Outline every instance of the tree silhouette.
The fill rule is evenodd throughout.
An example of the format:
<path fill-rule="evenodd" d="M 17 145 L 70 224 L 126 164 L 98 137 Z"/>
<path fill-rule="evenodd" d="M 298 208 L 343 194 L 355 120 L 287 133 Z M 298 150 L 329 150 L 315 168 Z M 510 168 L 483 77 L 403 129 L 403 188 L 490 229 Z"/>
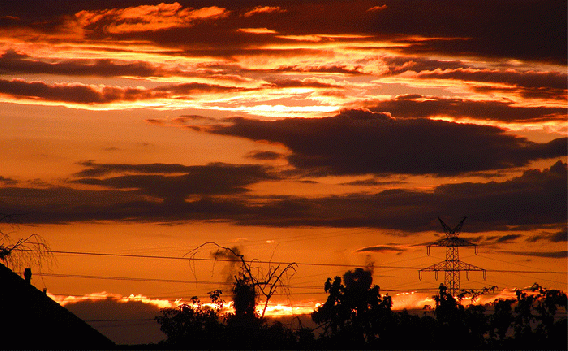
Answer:
<path fill-rule="evenodd" d="M 497 336 L 502 343 L 505 338 L 509 328 L 514 319 L 512 312 L 512 305 L 515 300 L 500 300 L 495 302 L 493 315 L 491 316 L 490 323 L 490 335 L 494 338 Z"/>
<path fill-rule="evenodd" d="M 154 318 L 160 325 L 160 329 L 167 337 L 165 344 L 172 346 L 179 346 L 190 345 L 194 348 L 198 349 L 217 348 L 223 345 L 219 342 L 223 337 L 225 327 L 220 313 L 223 307 L 224 301 L 220 298 L 221 290 L 216 290 L 209 293 L 213 307 L 204 306 L 197 297 L 192 297 L 192 304 L 183 304 L 175 308 L 165 308 L 161 310 L 161 315 Z"/>
<path fill-rule="evenodd" d="M 382 296 L 378 285 L 372 285 L 372 272 L 368 269 L 358 268 L 353 271 L 346 272 L 343 277 L 343 285 L 340 277 L 334 277 L 333 283 L 329 277 L 323 287 L 329 295 L 325 303 L 312 313 L 313 321 L 324 328 L 324 335 L 330 338 L 336 346 L 349 348 L 360 347 L 371 342 L 380 336 L 382 321 L 390 316 L 392 303 L 390 296 Z"/>
<path fill-rule="evenodd" d="M 262 311 L 258 317 L 263 318 L 265 314 L 270 300 L 274 294 L 280 290 L 287 290 L 285 282 L 295 274 L 297 263 L 275 264 L 268 262 L 268 268 L 262 266 L 255 260 L 247 261 L 237 246 L 230 248 L 221 246 L 214 242 L 207 242 L 185 254 L 193 256 L 202 248 L 207 245 L 213 245 L 217 247 L 216 251 L 212 252 L 211 256 L 217 260 L 224 260 L 229 262 L 236 267 L 236 272 L 231 272 L 231 278 L 233 285 L 233 306 L 235 309 L 235 315 L 239 317 L 249 317 L 256 316 L 256 306 L 260 301 L 262 304 Z"/>
<path fill-rule="evenodd" d="M 164 343 L 166 347 L 189 348 L 202 348 L 206 349 L 217 348 L 245 349 L 258 348 L 296 348 L 297 339 L 310 340 L 308 330 L 302 329 L 297 333 L 286 328 L 280 323 L 267 324 L 264 316 L 270 299 L 276 292 L 287 288 L 285 283 L 295 272 L 296 264 L 276 264 L 268 263 L 268 268 L 260 266 L 260 262 L 246 260 L 237 247 L 229 248 L 223 247 L 213 242 L 207 242 L 185 254 L 192 257 L 206 245 L 213 245 L 217 249 L 210 254 L 217 260 L 228 261 L 231 268 L 230 280 L 232 284 L 232 305 L 235 313 L 222 312 L 220 308 L 208 308 L 204 306 L 195 297 L 192 305 L 185 304 L 175 308 L 163 309 L 161 316 L 156 317 L 161 329 L 168 337 Z M 216 290 L 210 296 L 213 303 L 219 305 L 221 290 Z M 258 314 L 257 309 L 257 303 L 262 303 L 262 310 Z"/>
<path fill-rule="evenodd" d="M 542 287 L 517 292 L 517 299 L 497 300 L 493 303 L 494 309 L 492 314 L 483 306 L 471 304 L 466 308 L 450 295 L 442 283 L 439 287 L 439 294 L 434 297 L 436 301 L 435 317 L 407 311 L 393 312 L 391 297 L 381 295 L 379 287 L 373 283 L 371 270 L 359 268 L 345 273 L 343 277 L 327 278 L 323 288 L 328 294 L 326 302 L 310 315 L 323 331 L 317 339 L 311 329 L 300 326 L 298 330 L 289 329 L 279 322 L 270 323 L 253 312 L 257 295 L 254 283 L 266 280 L 246 280 L 252 269 L 248 266 L 248 273 L 236 274 L 233 289 L 235 314 L 222 314 L 223 303 L 219 289 L 209 294 L 214 307 L 204 306 L 196 297 L 190 305 L 186 304 L 172 309 L 164 309 L 156 319 L 168 338 L 162 345 L 167 348 L 242 349 L 460 349 L 566 349 L 567 333 L 566 317 L 557 318 L 557 310 L 567 308 L 568 296 L 557 290 L 547 290 Z M 221 252 L 237 253 L 234 248 Z M 242 263 L 242 254 L 235 262 Z"/>
<path fill-rule="evenodd" d="M 39 234 L 32 234 L 24 238 L 12 239 L 12 235 L 17 228 L 15 221 L 18 215 L 14 214 L 0 214 L 0 223 L 4 223 L 10 230 L 10 232 L 0 227 L 0 259 L 8 268 L 18 272 L 23 270 L 23 268 L 35 266 L 41 269 L 45 263 L 51 263 L 53 256 L 47 243 Z"/>

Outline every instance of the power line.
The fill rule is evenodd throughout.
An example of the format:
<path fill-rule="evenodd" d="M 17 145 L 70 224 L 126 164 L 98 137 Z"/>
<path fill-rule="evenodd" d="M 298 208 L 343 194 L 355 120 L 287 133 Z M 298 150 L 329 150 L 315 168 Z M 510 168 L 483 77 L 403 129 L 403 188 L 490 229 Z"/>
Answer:
<path fill-rule="evenodd" d="M 484 255 L 479 254 L 479 256 L 485 258 L 498 261 L 505 263 L 512 264 L 510 265 L 515 265 L 523 267 L 531 268 L 531 266 L 526 265 L 518 263 L 512 262 L 511 262 L 504 260 L 492 257 L 488 257 Z M 542 272 L 546 272 L 545 270 L 541 270 Z"/>
<path fill-rule="evenodd" d="M 568 272 L 550 271 L 533 271 L 509 270 L 489 269 L 485 270 L 488 272 L 501 273 L 516 273 L 535 274 L 565 274 Z"/>
<path fill-rule="evenodd" d="M 100 276 L 92 275 L 70 274 L 50 273 L 38 272 L 33 274 L 44 277 L 71 278 L 99 279 L 106 280 L 133 281 L 144 282 L 156 282 L 175 283 L 198 284 L 205 284 L 228 285 L 232 285 L 232 283 L 219 281 L 211 281 L 189 280 L 166 279 L 160 278 L 140 278 L 134 277 L 114 276 Z"/>
<path fill-rule="evenodd" d="M 228 285 L 230 286 L 234 284 L 230 282 L 194 280 L 181 280 L 173 279 L 151 278 L 128 277 L 122 276 L 104 276 L 90 275 L 72 274 L 50 273 L 43 273 L 39 272 L 33 274 L 44 277 L 69 278 L 100 279 L 105 280 L 131 281 L 146 282 L 159 282 L 174 283 L 195 284 Z M 303 289 L 322 290 L 322 286 L 284 286 L 288 289 Z M 380 291 L 397 292 L 407 291 L 408 290 L 382 289 Z M 409 289 L 412 290 L 432 290 L 430 289 Z"/>
<path fill-rule="evenodd" d="M 46 273 L 39 272 L 33 274 L 44 277 L 67 278 L 99 279 L 104 280 L 132 281 L 143 282 L 154 282 L 173 283 L 194 284 L 217 285 L 231 286 L 232 282 L 222 281 L 192 280 L 167 279 L 157 278 L 143 278 L 137 277 L 115 276 L 104 276 L 90 275 L 72 274 Z M 433 288 L 412 288 L 402 289 L 402 285 L 397 289 L 381 289 L 382 292 L 398 292 L 421 291 L 433 291 L 437 289 Z M 291 289 L 323 290 L 321 286 L 294 286 L 288 285 L 284 288 Z M 293 294 L 317 294 L 317 292 L 309 293 L 302 293 L 296 292 Z"/>
<path fill-rule="evenodd" d="M 52 250 L 49 252 L 53 253 L 75 255 L 102 256 L 111 256 L 118 257 L 139 258 L 160 259 L 189 261 L 213 261 L 236 262 L 232 259 L 214 258 L 177 257 L 173 256 L 154 255 L 134 254 L 103 253 L 99 252 L 72 251 Z M 358 265 L 352 264 L 322 263 L 294 262 L 275 261 L 257 260 L 256 259 L 249 262 L 264 264 L 293 264 L 307 266 L 325 266 L 336 267 L 357 268 L 364 267 L 366 266 L 363 264 Z M 377 268 L 406 269 L 417 269 L 420 267 L 398 266 L 376 265 L 375 263 L 374 267 Z"/>
<path fill-rule="evenodd" d="M 75 251 L 51 250 L 50 252 L 54 253 L 76 255 L 103 256 L 125 257 L 132 258 L 159 259 L 190 261 L 214 261 L 235 262 L 231 259 L 213 258 L 180 257 L 158 255 L 136 254 L 127 254 L 109 253 L 95 252 Z M 295 264 L 299 266 L 311 266 L 356 268 L 365 267 L 364 264 L 357 265 L 353 264 L 321 263 L 297 262 L 271 261 L 261 260 L 253 260 L 252 262 L 263 264 Z M 554 271 L 515 270 L 486 269 L 487 272 L 502 273 L 514 273 L 537 274 L 566 274 L 566 272 Z M 396 269 L 406 269 L 413 270 L 420 269 L 420 267 L 410 266 L 400 266 L 380 265 L 374 264 L 373 268 Z"/>

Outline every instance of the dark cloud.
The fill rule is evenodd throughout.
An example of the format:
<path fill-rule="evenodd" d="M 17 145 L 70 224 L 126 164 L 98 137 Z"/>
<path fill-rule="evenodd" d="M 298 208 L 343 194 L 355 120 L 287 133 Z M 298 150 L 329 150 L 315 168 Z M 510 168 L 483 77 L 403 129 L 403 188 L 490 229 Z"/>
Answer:
<path fill-rule="evenodd" d="M 138 99 L 145 99 L 155 97 L 148 91 L 137 88 L 129 88 L 107 87 L 100 90 L 92 86 L 67 84 L 57 84 L 51 85 L 41 82 L 29 82 L 21 80 L 8 80 L 0 79 L 0 94 L 4 94 L 13 96 L 17 98 L 38 98 L 43 100 L 84 104 L 96 104 L 109 103 L 121 100 L 126 100 L 130 101 Z"/>
<path fill-rule="evenodd" d="M 375 1 L 333 1 L 273 2 L 273 6 L 279 6 L 287 12 L 246 18 L 233 16 L 224 19 L 222 28 L 252 27 L 272 29 L 280 33 L 295 34 L 330 33 L 351 33 L 375 35 L 383 39 L 404 41 L 412 45 L 402 50 L 408 53 L 426 52 L 454 55 L 471 55 L 543 61 L 566 64 L 566 7 L 563 1 L 532 0 L 520 2 L 513 0 L 498 1 L 484 0 L 469 0 L 449 3 L 442 0 L 429 1 L 427 7 L 422 0 L 401 1 L 390 0 L 382 2 L 388 7 L 380 11 L 367 11 L 377 5 Z M 169 38 L 192 38 L 182 44 L 189 45 L 197 38 L 202 41 L 194 44 L 206 45 L 242 43 L 252 40 L 277 40 L 269 36 L 239 37 L 234 35 L 230 36 L 226 30 L 203 39 L 199 37 L 169 35 Z M 231 11 L 242 12 L 242 5 L 237 3 L 220 5 Z M 194 29 L 198 32 L 217 31 L 212 24 L 206 23 L 207 27 Z M 156 37 L 157 42 L 165 42 L 164 37 Z M 170 45 L 180 45 L 180 39 Z"/>
<path fill-rule="evenodd" d="M 561 90 L 551 89 L 530 88 L 496 85 L 474 85 L 469 88 L 475 92 L 486 94 L 488 93 L 491 94 L 499 93 L 508 94 L 516 94 L 526 99 L 547 99 L 561 101 L 565 102 L 567 97 L 566 92 Z"/>
<path fill-rule="evenodd" d="M 420 78 L 445 79 L 453 79 L 465 81 L 500 83 L 506 83 L 511 85 L 529 88 L 548 88 L 566 92 L 567 86 L 567 74 L 558 72 L 537 72 L 531 71 L 527 72 L 517 71 L 504 71 L 485 69 L 448 69 L 444 70 L 437 70 L 433 72 L 420 72 L 417 76 Z"/>
<path fill-rule="evenodd" d="M 395 246 L 390 246 L 379 245 L 375 246 L 367 247 L 357 250 L 357 252 L 400 252 L 407 251 L 406 249 Z"/>
<path fill-rule="evenodd" d="M 178 164 L 164 164 L 160 163 L 148 164 L 99 164 L 92 161 L 84 161 L 86 162 L 79 163 L 86 168 L 81 171 L 73 175 L 80 177 L 97 177 L 106 175 L 112 173 L 146 173 L 159 174 L 182 173 L 190 172 L 196 168 L 203 168 L 203 166 L 189 166 Z"/>
<path fill-rule="evenodd" d="M 89 76 L 112 77 L 124 76 L 145 77 L 160 77 L 169 76 L 174 74 L 179 75 L 180 71 L 170 71 L 158 68 L 142 61 L 123 63 L 118 64 L 113 61 L 108 59 L 88 60 L 58 60 L 54 62 L 48 62 L 22 54 L 12 50 L 8 50 L 4 54 L 0 56 L 0 72 L 7 74 L 56 74 L 70 76 Z"/>
<path fill-rule="evenodd" d="M 479 120 L 493 120 L 507 122 L 552 121 L 556 121 L 565 119 L 566 113 L 566 109 L 557 107 L 523 107 L 515 106 L 513 102 L 507 101 L 484 101 L 454 98 L 445 98 L 429 96 L 413 95 L 400 95 L 393 99 L 372 103 L 371 110 L 378 112 L 389 112 L 394 117 L 427 117 L 446 116 L 459 118 L 460 117 L 468 117 Z"/>
<path fill-rule="evenodd" d="M 284 1 L 247 2 L 218 0 L 214 1 L 178 1 L 183 5 L 170 16 L 179 22 L 169 27 L 150 28 L 123 32 L 111 32 L 108 27 L 118 24 L 149 24 L 140 18 L 120 18 L 121 9 L 141 5 L 135 1 L 109 1 L 83 2 L 59 0 L 48 3 L 21 1 L 12 1 L 2 4 L 3 19 L 0 24 L 4 29 L 31 28 L 39 32 L 64 32 L 80 10 L 91 11 L 99 16 L 85 24 L 88 39 L 146 40 L 168 47 L 194 49 L 193 54 L 230 57 L 239 54 L 254 55 L 256 51 L 246 51 L 252 46 L 260 47 L 264 44 L 290 41 L 276 35 L 260 35 L 242 32 L 238 28 L 269 28 L 279 33 L 296 35 L 320 33 L 338 34 L 349 33 L 370 35 L 383 40 L 400 41 L 411 46 L 399 49 L 409 54 L 426 53 L 435 53 L 448 55 L 481 56 L 541 61 L 566 64 L 566 3 L 561 0 L 529 0 L 520 2 L 515 0 L 471 0 L 448 2 L 444 0 L 430 0 L 426 6 L 422 0 L 399 1 L 395 0 L 385 0 L 379 5 L 372 0 L 341 1 L 326 1 L 316 0 L 296 2 Z M 188 20 L 181 15 L 193 10 L 213 6 L 225 9 L 223 16 L 218 17 Z M 258 6 L 268 6 L 279 10 L 245 17 Z M 387 6 L 378 11 L 368 11 L 382 5 Z"/>
<path fill-rule="evenodd" d="M 435 52 L 453 55 L 473 55 L 543 61 L 566 64 L 567 55 L 566 16 L 566 2 L 561 0 L 530 0 L 521 2 L 512 0 L 499 1 L 483 0 L 472 0 L 449 2 L 441 0 L 429 1 L 427 5 L 419 0 L 409 1 L 384 1 L 389 8 L 376 13 L 376 32 L 382 33 L 418 35 L 424 38 L 438 38 L 440 39 L 409 41 L 414 45 L 404 51 L 409 52 Z M 447 38 L 458 38 L 453 40 Z"/>
<path fill-rule="evenodd" d="M 288 158 L 289 163 L 301 170 L 312 171 L 317 170 L 322 174 L 350 175 L 373 173 L 377 174 L 394 173 L 451 175 L 524 166 L 530 161 L 565 156 L 567 152 L 566 138 L 556 139 L 548 143 L 536 143 L 508 134 L 496 127 L 462 124 L 424 119 L 394 119 L 383 113 L 374 113 L 362 110 L 346 110 L 334 117 L 320 118 L 287 118 L 271 121 L 236 118 L 229 119 L 231 124 L 215 124 L 201 128 L 210 133 L 227 135 L 282 144 L 293 152 Z"/>
<path fill-rule="evenodd" d="M 166 125 L 166 120 L 162 119 L 149 118 L 144 121 L 148 122 L 149 124 L 158 125 Z"/>
<path fill-rule="evenodd" d="M 117 147 L 107 147 L 103 149 L 104 151 L 111 152 L 120 151 L 121 149 Z"/>
<path fill-rule="evenodd" d="M 564 226 L 566 222 L 567 204 L 566 164 L 558 162 L 549 169 L 543 171 L 535 170 L 526 171 L 523 175 L 503 182 L 445 184 L 437 187 L 431 192 L 426 192 L 396 189 L 382 191 L 376 194 L 354 194 L 313 199 L 290 197 L 277 199 L 262 208 L 257 209 L 256 217 L 251 217 L 241 224 L 254 224 L 278 226 L 297 226 L 366 227 L 403 230 L 409 232 L 427 231 L 437 227 L 436 217 L 440 215 L 460 219 L 465 213 L 470 219 L 464 229 L 469 232 L 508 230 L 514 225 L 520 229 L 532 229 L 545 225 Z"/>
<path fill-rule="evenodd" d="M 114 189 L 137 189 L 143 195 L 155 197 L 170 202 L 178 202 L 183 203 L 189 195 L 226 195 L 246 192 L 247 186 L 257 182 L 277 179 L 273 176 L 268 174 L 268 170 L 265 166 L 257 165 L 233 165 L 218 163 L 209 164 L 204 166 L 185 166 L 177 164 L 142 164 L 138 165 L 122 164 L 99 164 L 87 163 L 88 168 L 77 174 L 83 177 L 75 181 L 78 183 L 101 186 Z M 101 178 L 101 176 L 116 172 L 123 173 L 117 176 L 112 176 Z"/>
<path fill-rule="evenodd" d="M 517 93 L 526 98 L 545 98 L 565 100 L 567 93 L 567 74 L 558 72 L 530 72 L 504 71 L 484 69 L 483 70 L 463 69 L 451 69 L 447 70 L 438 70 L 431 72 L 422 72 L 417 75 L 418 78 L 431 79 L 451 79 L 472 82 L 497 83 L 491 86 L 484 85 L 480 87 L 473 87 L 474 90 L 481 91 L 505 91 L 511 93 Z M 503 88 L 499 82 L 510 86 Z"/>
<path fill-rule="evenodd" d="M 275 160 L 283 158 L 283 155 L 279 153 L 272 151 L 255 151 L 248 154 L 247 157 L 258 160 Z"/>
<path fill-rule="evenodd" d="M 203 83 L 192 82 L 190 83 L 183 83 L 174 85 L 170 85 L 160 86 L 151 90 L 154 92 L 167 92 L 171 94 L 178 95 L 187 95 L 203 93 L 213 93 L 234 92 L 238 92 L 248 90 L 246 89 L 234 86 L 226 86 L 214 85 Z"/>
<path fill-rule="evenodd" d="M 208 122 L 212 121 L 216 121 L 216 119 L 215 118 L 198 115 L 183 115 L 173 119 L 174 122 L 181 123 L 185 123 L 189 121 L 204 121 Z"/>
<path fill-rule="evenodd" d="M 230 92 L 239 92 L 244 90 L 243 88 L 214 85 L 202 83 L 185 83 L 174 85 L 169 85 L 161 86 L 151 89 L 127 87 L 106 86 L 102 88 L 88 85 L 82 85 L 69 83 L 63 84 L 55 84 L 51 85 L 43 82 L 29 82 L 18 79 L 8 80 L 0 79 L 0 94 L 9 95 L 18 98 L 39 99 L 47 101 L 52 101 L 83 104 L 106 104 L 116 102 L 125 102 L 138 100 L 142 100 L 166 98 L 174 98 L 179 95 L 185 95 L 189 99 L 191 94 L 217 93 Z"/>
<path fill-rule="evenodd" d="M 390 185 L 394 185 L 404 183 L 404 181 L 382 181 L 375 178 L 369 178 L 367 179 L 359 180 L 347 182 L 340 183 L 340 185 L 353 186 L 371 186 Z"/>
<path fill-rule="evenodd" d="M 149 204 L 148 208 L 152 208 L 152 204 L 149 200 L 144 201 L 140 194 L 135 191 L 95 190 L 79 190 L 68 187 L 52 186 L 41 184 L 42 188 L 30 187 L 8 187 L 0 188 L 0 196 L 3 200 L 0 204 L 0 213 L 26 213 L 22 218 L 22 222 L 37 223 L 56 223 L 105 220 L 125 220 L 135 215 L 139 216 L 143 205 Z"/>
<path fill-rule="evenodd" d="M 501 243 L 513 241 L 523 236 L 520 234 L 509 234 L 497 238 L 496 242 L 499 243 Z"/>
<path fill-rule="evenodd" d="M 555 243 L 568 241 L 568 235 L 567 230 L 565 227 L 564 229 L 554 233 L 545 233 L 534 235 L 526 239 L 526 241 L 531 242 L 535 242 L 543 240 Z"/>
<path fill-rule="evenodd" d="M 42 188 L 30 187 L 0 187 L 0 213 L 28 213 L 23 220 L 32 223 L 58 223 L 88 221 L 126 221 L 130 220 L 149 221 L 233 220 L 236 218 L 245 219 L 249 210 L 244 197 L 248 186 L 258 182 L 276 180 L 267 167 L 259 165 L 232 165 L 219 163 L 200 166 L 186 166 L 174 164 L 142 164 L 138 165 L 120 164 L 100 164 L 86 162 L 86 169 L 78 173 L 70 185 L 82 184 L 96 186 L 98 190 L 88 190 L 42 184 Z"/>
<path fill-rule="evenodd" d="M 248 226 L 297 227 L 313 226 L 320 227 L 360 227 L 390 229 L 406 233 L 439 230 L 438 216 L 443 215 L 450 222 L 456 222 L 465 215 L 469 217 L 464 228 L 464 232 L 506 231 L 513 227 L 517 230 L 530 230 L 547 226 L 551 228 L 565 228 L 567 208 L 566 164 L 559 162 L 544 170 L 528 170 L 522 176 L 501 182 L 448 184 L 435 187 L 432 191 L 394 189 L 381 191 L 375 194 L 360 193 L 311 198 L 295 196 L 254 196 L 246 191 L 246 186 L 261 181 L 272 180 L 264 168 L 257 166 L 216 164 L 204 166 L 162 166 L 163 174 L 153 174 L 160 166 L 146 165 L 102 165 L 87 167 L 95 170 L 89 177 L 77 179 L 82 183 L 104 186 L 103 190 L 83 190 L 66 187 L 46 187 L 38 188 L 0 187 L 0 213 L 29 213 L 21 222 L 50 223 L 115 220 L 166 221 L 222 220 Z"/>
<path fill-rule="evenodd" d="M 20 74 L 51 74 L 68 76 L 91 77 L 103 77 L 107 78 L 118 77 L 136 77 L 140 78 L 161 77 L 176 77 L 217 79 L 239 83 L 247 81 L 235 74 L 235 70 L 210 69 L 205 65 L 197 70 L 184 70 L 173 67 L 165 67 L 148 63 L 144 61 L 129 61 L 112 59 L 49 59 L 38 57 L 34 57 L 9 49 L 0 58 L 0 72 L 13 75 Z"/>
<path fill-rule="evenodd" d="M 567 242 L 568 240 L 568 235 L 567 230 L 565 227 L 564 229 L 555 233 L 550 236 L 550 241 L 553 242 Z"/>
<path fill-rule="evenodd" d="M 13 185 L 17 184 L 17 181 L 11 178 L 7 177 L 0 176 L 0 184 L 9 185 Z"/>

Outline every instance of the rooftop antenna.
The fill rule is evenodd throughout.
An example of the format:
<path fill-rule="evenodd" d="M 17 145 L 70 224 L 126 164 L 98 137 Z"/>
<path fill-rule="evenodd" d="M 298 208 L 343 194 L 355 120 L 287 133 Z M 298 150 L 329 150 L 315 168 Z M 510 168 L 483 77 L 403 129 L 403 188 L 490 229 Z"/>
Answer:
<path fill-rule="evenodd" d="M 450 295 L 455 296 L 460 292 L 460 272 L 465 270 L 467 279 L 469 280 L 468 271 L 482 271 L 484 281 L 486 278 L 486 270 L 459 260 L 459 247 L 473 246 L 475 249 L 475 254 L 477 254 L 477 245 L 465 239 L 458 237 L 464 222 L 467 217 L 463 217 L 459 224 L 453 229 L 446 224 L 439 216 L 438 218 L 444 230 L 445 237 L 431 244 L 427 245 L 427 254 L 430 255 L 430 250 L 431 246 L 446 247 L 446 259 L 443 261 L 419 270 L 419 278 L 421 281 L 421 272 L 434 272 L 436 281 L 438 278 L 438 271 L 444 271 L 444 284 L 448 289 Z"/>

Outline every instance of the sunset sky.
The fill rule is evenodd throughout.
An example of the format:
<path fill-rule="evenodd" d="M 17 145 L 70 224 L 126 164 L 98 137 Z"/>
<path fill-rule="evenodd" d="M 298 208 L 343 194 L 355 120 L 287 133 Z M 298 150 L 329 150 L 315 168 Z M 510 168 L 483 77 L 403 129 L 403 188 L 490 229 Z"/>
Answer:
<path fill-rule="evenodd" d="M 270 1 L 70 1 L 2 1 L 0 11 L 0 214 L 17 214 L 18 227 L 2 226 L 15 239 L 37 233 L 54 249 L 53 266 L 34 275 L 33 285 L 61 298 L 101 293 L 175 301 L 220 288 L 228 292 L 226 262 L 214 262 L 210 244 L 191 254 L 199 261 L 177 260 L 207 241 L 239 249 L 247 259 L 259 259 L 258 269 L 266 269 L 268 261 L 299 263 L 286 293 L 273 299 L 296 307 L 324 301 L 323 282 L 356 266 L 374 263 L 374 282 L 391 295 L 415 291 L 431 296 L 443 278 L 426 272 L 419 281 L 417 271 L 445 259 L 445 248 L 433 248 L 429 257 L 424 246 L 443 235 L 438 215 L 452 227 L 467 215 L 461 236 L 479 245 L 477 254 L 467 247 L 459 250 L 462 261 L 487 269 L 486 282 L 478 271 L 462 275 L 461 288 L 497 287 L 511 289 L 538 283 L 549 288 L 567 290 L 567 40 L 566 1 L 388 1 Z"/>

